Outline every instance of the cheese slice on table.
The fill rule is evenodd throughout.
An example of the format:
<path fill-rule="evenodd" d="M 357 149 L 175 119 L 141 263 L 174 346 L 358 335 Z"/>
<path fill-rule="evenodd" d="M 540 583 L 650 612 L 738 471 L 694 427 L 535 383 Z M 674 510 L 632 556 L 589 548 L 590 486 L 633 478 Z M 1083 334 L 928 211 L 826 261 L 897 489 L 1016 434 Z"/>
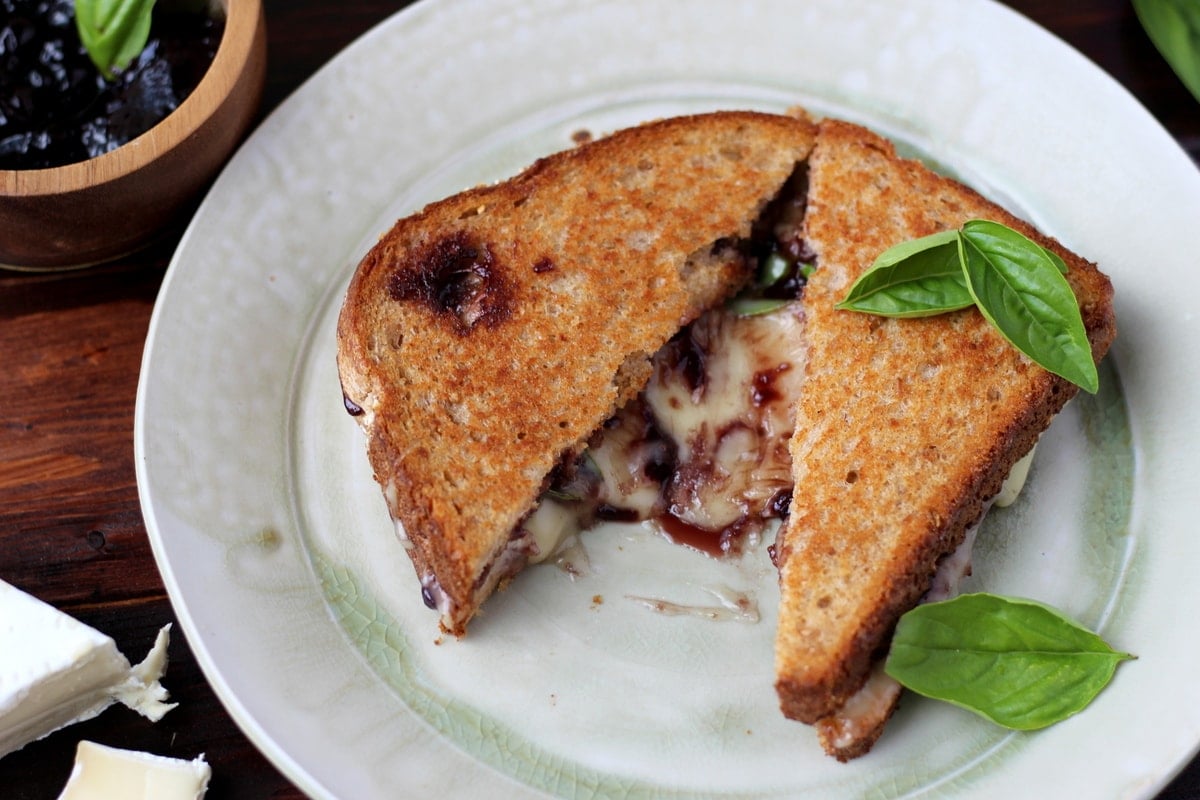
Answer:
<path fill-rule="evenodd" d="M 144 660 L 134 667 L 117 648 L 113 639 L 0 580 L 0 757 L 70 724 L 92 718 L 117 701 L 155 722 L 175 705 L 166 703 L 167 691 L 158 682 L 166 667 L 169 625 L 160 630 L 154 646 Z"/>
<path fill-rule="evenodd" d="M 206 792 L 212 771 L 202 755 L 191 761 L 137 751 L 114 748 L 84 740 L 79 743 L 72 773 L 58 800 L 201 800 Z"/>

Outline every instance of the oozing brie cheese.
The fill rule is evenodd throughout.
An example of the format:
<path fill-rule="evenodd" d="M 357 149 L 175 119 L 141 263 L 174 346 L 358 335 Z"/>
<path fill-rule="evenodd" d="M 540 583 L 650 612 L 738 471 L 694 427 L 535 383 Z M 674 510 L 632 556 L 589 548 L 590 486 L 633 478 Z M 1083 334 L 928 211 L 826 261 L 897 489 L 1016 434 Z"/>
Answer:
<path fill-rule="evenodd" d="M 806 356 L 802 307 L 796 301 L 772 312 L 748 317 L 723 310 L 709 311 L 689 329 L 690 347 L 700 354 L 688 359 L 702 362 L 702 368 L 660 363 L 644 394 L 663 434 L 676 445 L 677 466 L 665 489 L 670 513 L 684 523 L 715 532 L 761 516 L 763 510 L 778 494 L 791 492 L 792 476 L 788 442 L 793 429 L 793 404 L 803 378 Z M 690 379 L 684 373 L 697 370 L 703 377 Z"/>
<path fill-rule="evenodd" d="M 165 670 L 169 625 L 160 630 L 156 642 L 144 661 L 133 667 L 111 638 L 8 584 L 0 580 L 0 757 L 72 723 L 92 718 L 115 702 L 120 702 L 155 722 L 175 705 L 165 703 L 168 692 L 157 682 Z"/>
<path fill-rule="evenodd" d="M 861 741 L 884 724 L 891 714 L 902 688 L 900 684 L 885 673 L 882 660 L 876 664 L 867 681 L 838 711 L 816 723 L 819 737 L 827 750 L 844 750 Z"/>
<path fill-rule="evenodd" d="M 112 748 L 85 740 L 79 743 L 72 773 L 58 800 L 200 800 L 205 795 L 212 771 L 202 755 L 190 761 L 130 750 Z"/>
<path fill-rule="evenodd" d="M 1036 449 L 1036 445 L 1012 467 L 999 493 L 993 503 L 998 507 L 1007 507 L 1014 503 L 1022 490 L 1027 479 Z"/>
<path fill-rule="evenodd" d="M 653 374 L 641 396 L 625 406 L 590 439 L 586 451 L 560 467 L 536 510 L 521 523 L 511 542 L 530 541 L 529 563 L 549 559 L 567 537 L 602 520 L 649 521 L 670 538 L 714 554 L 737 551 L 735 536 L 757 537 L 770 519 L 782 517 L 791 495 L 791 466 L 787 446 L 793 424 L 792 402 L 804 373 L 803 311 L 795 301 L 767 313 L 747 317 L 723 308 L 708 311 L 653 357 Z"/>
<path fill-rule="evenodd" d="M 551 498 L 545 498 L 523 526 L 532 534 L 535 547 L 527 560 L 531 564 L 539 563 L 548 559 L 555 553 L 564 540 L 576 530 L 578 523 L 575 512 L 563 504 Z"/>

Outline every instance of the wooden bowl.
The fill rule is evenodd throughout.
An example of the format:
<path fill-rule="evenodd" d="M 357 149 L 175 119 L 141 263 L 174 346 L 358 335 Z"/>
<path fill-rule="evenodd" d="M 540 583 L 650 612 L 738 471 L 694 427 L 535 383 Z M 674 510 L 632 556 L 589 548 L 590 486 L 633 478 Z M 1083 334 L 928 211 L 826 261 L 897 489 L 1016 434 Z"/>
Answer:
<path fill-rule="evenodd" d="M 162 122 L 119 148 L 89 160 L 49 169 L 0 170 L 0 267 L 37 270 L 79 267 L 104 261 L 132 252 L 169 226 L 189 206 L 226 161 L 252 121 L 260 101 L 266 67 L 266 30 L 261 0 L 219 0 L 226 13 L 226 26 L 212 64 L 193 92 Z"/>

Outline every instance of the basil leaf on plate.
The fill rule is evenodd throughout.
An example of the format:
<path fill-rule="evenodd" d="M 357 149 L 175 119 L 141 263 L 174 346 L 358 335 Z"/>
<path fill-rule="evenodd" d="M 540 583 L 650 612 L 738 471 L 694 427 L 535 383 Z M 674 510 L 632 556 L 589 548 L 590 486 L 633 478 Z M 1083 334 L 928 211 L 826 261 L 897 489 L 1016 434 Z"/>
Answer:
<path fill-rule="evenodd" d="M 1048 257 L 1045 250 L 1016 231 L 1001 224 L 985 220 L 973 220 L 963 224 L 959 239 L 960 258 L 970 292 L 985 317 L 1016 347 L 1047 370 L 1067 379 L 1093 394 L 1098 390 L 1098 375 L 1076 297 L 1054 260 Z"/>
<path fill-rule="evenodd" d="M 111 80 L 114 76 L 113 69 L 124 69 L 141 53 L 149 37 L 151 22 L 151 13 L 155 0 L 75 0 L 76 26 L 82 42 L 90 58 L 104 78 Z"/>
<path fill-rule="evenodd" d="M 1200 4 L 1194 0 L 1133 0 L 1133 6 L 1139 20 L 1156 48 L 1196 99 L 1200 101 Z"/>
<path fill-rule="evenodd" d="M 1113 650 L 1103 639 L 1050 607 L 1034 601 L 982 593 L 963 595 L 948 601 L 920 605 L 904 615 L 897 626 L 885 667 L 887 674 L 912 691 L 966 708 L 1009 729 L 1034 730 L 1058 722 L 1084 709 L 1110 681 L 1118 664 L 1134 656 Z"/>
<path fill-rule="evenodd" d="M 890 248 L 880 255 L 868 270 L 856 280 L 846 297 L 834 307 L 891 317 L 906 318 L 929 316 L 969 307 L 975 302 L 968 289 L 959 258 L 958 231 L 950 230 L 906 242 Z"/>

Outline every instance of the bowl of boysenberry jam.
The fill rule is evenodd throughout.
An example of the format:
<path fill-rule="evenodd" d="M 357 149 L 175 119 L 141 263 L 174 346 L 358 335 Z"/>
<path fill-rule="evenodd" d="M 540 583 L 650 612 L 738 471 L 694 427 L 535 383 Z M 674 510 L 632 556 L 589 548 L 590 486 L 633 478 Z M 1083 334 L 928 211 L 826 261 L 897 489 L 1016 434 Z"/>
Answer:
<path fill-rule="evenodd" d="M 36 270 L 70 268 L 99 263 L 133 252 L 172 226 L 188 211 L 243 137 L 257 110 L 265 74 L 265 28 L 261 0 L 159 0 L 153 7 L 148 38 L 139 55 L 104 76 L 89 56 L 76 29 L 74 0 L 0 0 L 0 267 Z"/>

